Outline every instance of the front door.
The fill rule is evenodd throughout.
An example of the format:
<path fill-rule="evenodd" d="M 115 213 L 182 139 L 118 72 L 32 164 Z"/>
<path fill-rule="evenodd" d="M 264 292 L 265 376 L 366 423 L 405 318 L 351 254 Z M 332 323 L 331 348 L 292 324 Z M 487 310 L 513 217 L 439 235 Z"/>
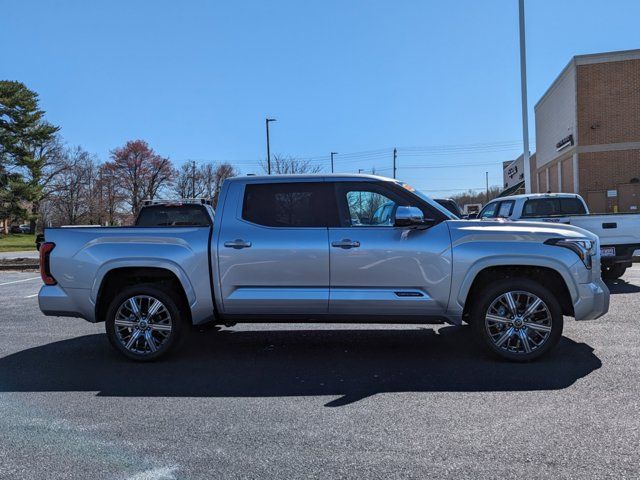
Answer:
<path fill-rule="evenodd" d="M 429 228 L 421 230 L 393 226 L 393 217 L 398 206 L 415 206 L 421 209 L 426 218 L 443 217 L 441 213 L 399 186 L 390 182 L 334 182 L 341 227 L 329 228 L 331 284 L 329 310 L 331 314 L 402 315 L 438 315 L 446 311 L 449 296 L 451 277 L 451 254 L 449 230 L 445 222 L 440 222 Z"/>
<path fill-rule="evenodd" d="M 328 216 L 336 211 L 330 207 L 335 198 L 329 185 L 322 182 L 301 182 L 292 183 L 233 183 L 224 205 L 218 248 L 219 272 L 224 313 L 249 315 L 276 314 L 314 315 L 327 313 L 329 290 Z"/>

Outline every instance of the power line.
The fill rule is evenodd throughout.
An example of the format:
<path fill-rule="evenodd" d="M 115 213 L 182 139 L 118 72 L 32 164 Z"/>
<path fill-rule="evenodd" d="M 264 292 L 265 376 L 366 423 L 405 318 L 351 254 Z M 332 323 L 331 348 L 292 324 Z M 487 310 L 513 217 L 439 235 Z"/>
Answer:
<path fill-rule="evenodd" d="M 397 158 L 409 157 L 417 159 L 450 155 L 490 153 L 497 153 L 517 150 L 521 149 L 519 141 L 498 141 L 482 143 L 439 145 L 408 147 L 398 147 L 396 151 Z M 337 165 L 349 165 L 389 159 L 389 164 L 393 163 L 393 147 L 383 148 L 359 151 L 341 154 L 337 161 Z M 261 167 L 265 160 L 261 158 L 257 159 L 190 159 L 199 163 L 229 163 L 235 166 L 256 167 Z M 411 168 L 443 168 L 461 166 L 483 166 L 496 164 L 497 162 L 490 163 L 454 163 L 434 165 L 401 165 L 402 169 Z M 326 155 L 291 157 L 301 160 L 306 161 L 316 166 L 324 167 L 330 156 Z M 376 170 L 389 170 L 385 166 Z"/>

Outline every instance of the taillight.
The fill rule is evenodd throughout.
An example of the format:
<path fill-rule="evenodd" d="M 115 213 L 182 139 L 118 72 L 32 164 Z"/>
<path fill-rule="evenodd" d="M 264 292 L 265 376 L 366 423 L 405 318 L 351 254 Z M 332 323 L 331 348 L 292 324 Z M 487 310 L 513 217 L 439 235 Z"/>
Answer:
<path fill-rule="evenodd" d="M 46 242 L 41 244 L 39 251 L 40 257 L 40 271 L 41 277 L 45 285 L 53 285 L 57 284 L 57 282 L 50 272 L 50 253 L 55 247 L 55 243 L 50 242 Z"/>

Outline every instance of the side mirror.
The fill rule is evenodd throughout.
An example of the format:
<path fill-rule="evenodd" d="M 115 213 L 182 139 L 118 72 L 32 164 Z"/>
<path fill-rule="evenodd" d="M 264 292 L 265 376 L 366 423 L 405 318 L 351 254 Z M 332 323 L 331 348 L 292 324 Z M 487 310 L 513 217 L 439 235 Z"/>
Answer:
<path fill-rule="evenodd" d="M 419 208 L 410 206 L 399 206 L 396 210 L 393 221 L 394 226 L 399 227 L 422 226 L 428 226 L 434 222 L 429 219 L 425 221 L 423 213 Z"/>

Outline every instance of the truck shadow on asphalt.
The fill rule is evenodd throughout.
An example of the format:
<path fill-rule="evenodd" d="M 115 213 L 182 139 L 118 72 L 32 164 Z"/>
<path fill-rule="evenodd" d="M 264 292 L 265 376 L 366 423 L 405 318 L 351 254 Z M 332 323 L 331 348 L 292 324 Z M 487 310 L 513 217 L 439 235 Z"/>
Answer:
<path fill-rule="evenodd" d="M 610 280 L 604 281 L 609 289 L 611 294 L 622 294 L 635 293 L 640 292 L 640 286 L 628 282 L 623 279 L 618 279 L 614 280 Z"/>
<path fill-rule="evenodd" d="M 394 392 L 478 392 L 552 390 L 563 389 L 602 366 L 590 345 L 563 338 L 553 352 L 537 362 L 525 364 L 508 363 L 488 356 L 476 343 L 469 327 L 443 327 L 437 333 L 431 329 L 312 330 L 232 331 L 193 333 L 182 351 L 164 360 L 142 364 L 128 361 L 111 349 L 105 335 L 87 335 L 28 349 L 0 359 L 0 392 L 97 391 L 100 396 L 173 397 L 267 397 L 294 396 L 340 396 L 324 405 L 330 407 L 343 406 L 379 393 Z"/>

